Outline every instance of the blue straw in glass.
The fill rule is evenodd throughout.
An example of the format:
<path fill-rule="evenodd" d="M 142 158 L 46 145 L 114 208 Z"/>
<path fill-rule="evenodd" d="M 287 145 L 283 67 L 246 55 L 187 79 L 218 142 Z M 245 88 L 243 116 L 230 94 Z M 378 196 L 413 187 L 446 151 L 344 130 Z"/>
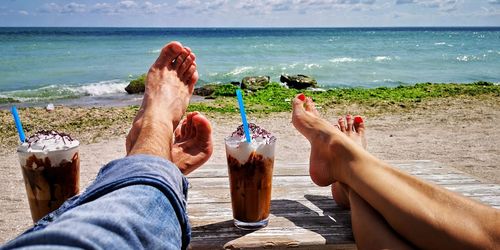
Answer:
<path fill-rule="evenodd" d="M 19 137 L 22 144 L 25 140 L 25 136 L 22 125 L 21 121 L 18 114 L 17 110 L 18 109 L 14 106 L 11 107 L 11 112 L 13 116 L 15 123 L 16 128 L 19 135 Z"/>
<path fill-rule="evenodd" d="M 246 139 L 249 144 L 251 141 L 248 124 L 247 122 L 242 95 L 241 90 L 237 88 L 236 93 L 239 105 L 239 108 L 242 120 Z"/>

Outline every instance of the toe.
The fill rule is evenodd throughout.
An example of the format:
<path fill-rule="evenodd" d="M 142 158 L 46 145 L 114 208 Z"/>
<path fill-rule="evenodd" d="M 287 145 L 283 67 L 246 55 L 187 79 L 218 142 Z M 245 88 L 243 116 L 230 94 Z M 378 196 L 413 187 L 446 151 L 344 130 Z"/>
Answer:
<path fill-rule="evenodd" d="M 175 140 L 176 142 L 181 140 L 182 138 L 182 131 L 181 133 L 182 128 L 184 125 L 184 120 L 179 126 L 177 126 L 176 130 L 175 128 L 174 134 Z"/>
<path fill-rule="evenodd" d="M 187 120 L 186 133 L 186 138 L 192 138 L 196 136 L 196 133 L 195 128 L 193 124 L 193 119 L 194 113 L 189 113 L 186 120 Z"/>
<path fill-rule="evenodd" d="M 339 117 L 338 120 L 338 125 L 340 129 L 342 132 L 346 132 L 346 125 L 344 121 L 344 118 L 343 117 Z"/>
<path fill-rule="evenodd" d="M 187 82 L 190 88 L 191 93 L 194 89 L 194 87 L 199 78 L 199 75 L 196 69 L 195 71 L 191 77 Z M 194 65 L 196 65 L 195 63 Z"/>
<path fill-rule="evenodd" d="M 211 124 L 207 118 L 200 113 L 196 113 L 193 117 L 193 124 L 196 130 L 196 136 L 198 139 L 203 141 L 211 145 L 211 140 L 212 128 Z M 210 153 L 212 149 L 210 147 Z"/>
<path fill-rule="evenodd" d="M 189 55 L 189 53 L 185 50 L 183 49 L 175 59 L 173 63 L 173 69 L 178 72 L 179 72 L 180 69 L 184 62 L 187 58 Z"/>
<path fill-rule="evenodd" d="M 319 116 L 319 112 L 317 110 L 315 106 L 315 104 L 312 100 L 312 98 L 308 97 L 307 96 L 305 106 L 305 110 L 312 113 L 317 116 Z"/>
<path fill-rule="evenodd" d="M 187 118 L 183 120 L 181 127 L 179 138 L 179 140 L 184 140 L 182 139 L 186 138 L 187 130 L 187 126 L 188 128 L 187 123 L 188 123 Z"/>
<path fill-rule="evenodd" d="M 185 70 L 184 74 L 182 75 L 181 76 L 181 80 L 184 82 L 189 84 L 191 79 L 196 71 L 196 66 L 193 64 L 191 64 L 189 68 Z"/>
<path fill-rule="evenodd" d="M 360 134 L 364 134 L 365 127 L 364 122 L 361 116 L 355 116 L 354 119 L 354 123 L 353 125 L 356 132 Z"/>
<path fill-rule="evenodd" d="M 182 51 L 184 51 L 182 44 L 178 42 L 174 41 L 173 41 L 164 46 L 158 58 L 155 63 L 157 66 L 162 67 L 170 67 L 174 66 L 172 64 L 175 59 L 180 55 Z"/>
<path fill-rule="evenodd" d="M 191 67 L 194 61 L 194 57 L 190 54 L 188 54 L 188 55 L 183 62 L 179 67 L 178 71 L 177 69 L 178 76 L 182 79 L 184 74 L 185 74 L 187 70 Z"/>
<path fill-rule="evenodd" d="M 297 113 L 301 113 L 305 110 L 304 107 L 305 102 L 306 98 L 304 95 L 305 94 L 299 94 L 293 99 L 292 104 L 293 113 L 295 114 Z"/>
<path fill-rule="evenodd" d="M 346 117 L 346 121 L 347 125 L 346 130 L 347 132 L 351 132 L 353 128 L 353 122 L 354 122 L 351 115 L 349 113 Z"/>

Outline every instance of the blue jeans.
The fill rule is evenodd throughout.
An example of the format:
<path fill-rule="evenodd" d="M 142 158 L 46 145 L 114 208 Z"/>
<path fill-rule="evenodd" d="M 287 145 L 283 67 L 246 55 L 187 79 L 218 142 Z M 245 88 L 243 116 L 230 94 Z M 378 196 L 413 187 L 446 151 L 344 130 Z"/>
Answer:
<path fill-rule="evenodd" d="M 42 249 L 179 249 L 186 249 L 190 239 L 190 228 L 186 208 L 187 189 L 188 185 L 187 180 L 173 163 L 158 157 L 142 155 L 136 155 L 113 161 L 102 168 L 94 181 L 80 196 L 76 196 L 68 200 L 57 210 L 49 214 L 36 223 L 35 226 L 0 248 L 5 249 L 19 248 Z"/>

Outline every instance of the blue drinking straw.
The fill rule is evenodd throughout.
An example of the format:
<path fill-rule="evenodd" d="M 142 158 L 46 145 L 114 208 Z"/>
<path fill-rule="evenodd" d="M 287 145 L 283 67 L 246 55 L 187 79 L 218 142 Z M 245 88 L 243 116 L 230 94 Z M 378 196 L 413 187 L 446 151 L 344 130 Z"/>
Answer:
<path fill-rule="evenodd" d="M 242 120 L 246 139 L 249 144 L 251 141 L 248 124 L 247 122 L 242 95 L 241 90 L 237 88 L 236 93 L 239 105 L 239 108 Z"/>
<path fill-rule="evenodd" d="M 19 137 L 22 144 L 25 140 L 25 135 L 22 126 L 22 124 L 19 117 L 16 106 L 12 106 L 11 108 L 11 112 L 13 116 L 15 123 L 16 128 L 19 135 Z"/>

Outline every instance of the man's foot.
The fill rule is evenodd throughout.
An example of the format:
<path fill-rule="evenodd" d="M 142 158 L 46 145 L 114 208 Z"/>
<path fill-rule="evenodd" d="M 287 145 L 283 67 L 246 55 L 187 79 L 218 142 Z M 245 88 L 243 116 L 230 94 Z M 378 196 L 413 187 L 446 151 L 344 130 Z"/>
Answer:
<path fill-rule="evenodd" d="M 365 133 L 365 125 L 363 120 L 360 115 L 353 118 L 349 113 L 345 118 L 345 122 L 343 117 L 339 117 L 337 124 L 334 125 L 350 138 L 357 144 L 361 146 L 365 149 L 367 148 Z M 340 182 L 334 182 L 331 186 L 332 195 L 337 204 L 341 206 L 346 208 L 350 208 L 349 193 L 348 186 Z"/>
<path fill-rule="evenodd" d="M 351 148 L 356 147 L 352 141 L 343 133 L 324 120 L 319 117 L 319 114 L 315 107 L 314 103 L 311 98 L 306 98 L 303 94 L 299 94 L 294 98 L 293 103 L 292 122 L 296 129 L 308 139 L 311 145 L 310 166 L 309 170 L 312 181 L 319 186 L 327 186 L 333 183 L 336 179 L 343 178 L 342 172 L 342 168 L 346 167 L 354 157 L 352 153 L 356 151 Z"/>
<path fill-rule="evenodd" d="M 175 131 L 175 140 L 172 146 L 172 160 L 174 164 L 178 166 L 182 173 L 186 175 L 190 173 L 208 160 L 212 154 L 213 150 L 212 137 L 212 129 L 209 120 L 199 113 L 197 112 L 187 113 L 187 117 Z"/>
<path fill-rule="evenodd" d="M 152 65 L 147 75 L 145 90 L 143 101 L 126 141 L 127 155 L 139 153 L 147 153 L 157 155 L 171 160 L 171 147 L 174 128 L 177 127 L 186 110 L 196 82 L 198 79 L 194 54 L 177 42 L 171 42 L 164 47 L 155 63 Z M 137 143 L 141 138 L 145 138 L 140 143 L 140 149 L 136 149 Z"/>

